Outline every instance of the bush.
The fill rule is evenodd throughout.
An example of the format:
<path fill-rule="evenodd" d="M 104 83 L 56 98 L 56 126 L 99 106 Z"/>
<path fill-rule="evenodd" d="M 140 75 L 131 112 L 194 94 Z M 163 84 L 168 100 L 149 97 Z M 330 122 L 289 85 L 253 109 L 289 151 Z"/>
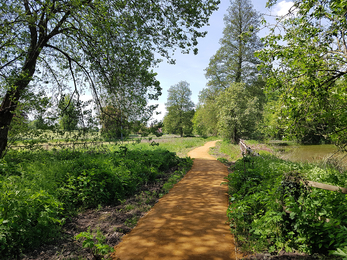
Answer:
<path fill-rule="evenodd" d="M 2 177 L 0 181 L 0 202 L 1 206 L 0 219 L 0 255 L 10 258 L 19 254 L 23 248 L 32 248 L 37 246 L 43 241 L 49 241 L 57 235 L 59 230 L 59 226 L 63 221 L 61 218 L 62 204 L 46 191 L 34 191 L 25 187 L 22 183 L 22 178 L 18 176 L 11 176 L 6 178 Z"/>
<path fill-rule="evenodd" d="M 332 180 L 342 182 L 341 178 L 333 177 L 342 175 L 337 171 L 322 169 L 314 165 L 284 161 L 272 156 L 263 155 L 263 158 L 257 157 L 246 157 L 236 162 L 234 170 L 228 177 L 231 206 L 228 211 L 228 215 L 233 231 L 237 236 L 238 242 L 243 245 L 246 250 L 277 252 L 282 250 L 289 251 L 297 251 L 309 253 L 321 253 L 326 254 L 331 250 L 347 246 L 347 203 L 345 194 L 307 187 L 304 182 L 308 175 L 313 182 L 319 178 L 329 180 L 331 185 L 339 185 Z"/>
<path fill-rule="evenodd" d="M 43 242 L 48 242 L 59 234 L 59 227 L 63 222 L 63 216 L 70 216 L 74 214 L 80 209 L 101 205 L 114 204 L 128 196 L 134 194 L 139 187 L 147 182 L 154 182 L 159 173 L 179 164 L 181 160 L 173 153 L 158 147 L 153 147 L 148 144 L 137 144 L 129 146 L 111 146 L 97 150 L 90 149 L 70 150 L 66 149 L 50 151 L 37 151 L 33 152 L 11 151 L 0 162 L 0 251 L 1 257 L 15 258 L 24 250 L 38 246 Z"/>

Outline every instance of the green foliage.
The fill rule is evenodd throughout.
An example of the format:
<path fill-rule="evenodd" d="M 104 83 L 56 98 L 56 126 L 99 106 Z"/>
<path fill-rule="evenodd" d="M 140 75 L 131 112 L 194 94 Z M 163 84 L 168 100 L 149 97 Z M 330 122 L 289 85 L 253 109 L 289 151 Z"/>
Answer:
<path fill-rule="evenodd" d="M 122 111 L 112 106 L 108 106 L 103 108 L 99 117 L 100 118 L 101 128 L 101 136 L 107 140 L 112 140 L 119 139 L 128 137 L 130 132 L 129 133 L 130 124 Z"/>
<path fill-rule="evenodd" d="M 246 136 L 251 137 L 256 129 L 257 123 L 261 117 L 259 100 L 257 97 L 253 97 L 247 90 L 244 84 L 238 83 L 234 83 L 228 88 L 221 92 L 216 99 L 219 112 L 217 116 L 218 120 L 218 125 L 217 125 L 219 134 L 226 139 L 230 140 L 235 143 L 237 143 L 240 137 L 244 137 Z"/>
<path fill-rule="evenodd" d="M 4 257 L 9 257 L 20 254 L 23 248 L 33 248 L 40 245 L 41 241 L 48 242 L 58 235 L 59 226 L 63 221 L 61 214 L 63 210 L 62 203 L 46 191 L 30 189 L 29 181 L 21 176 L 9 176 L 0 175 L 0 246 L 0 254 Z"/>
<path fill-rule="evenodd" d="M 218 111 L 215 101 L 211 102 L 205 101 L 206 102 L 202 104 L 197 107 L 196 111 L 192 120 L 193 124 L 194 132 L 199 135 L 202 136 L 206 136 L 211 135 L 216 136 L 218 132 L 217 129 L 217 115 Z"/>
<path fill-rule="evenodd" d="M 226 164 L 224 163 L 228 163 L 228 160 L 224 158 L 217 158 L 218 162 L 219 160 L 220 162 Z"/>
<path fill-rule="evenodd" d="M 346 260 L 347 260 L 347 246 L 345 247 L 344 248 L 344 249 L 337 248 L 337 250 L 333 252 L 332 253 L 332 254 L 337 256 L 344 257 L 341 259 Z"/>
<path fill-rule="evenodd" d="M 228 11 L 224 18 L 225 25 L 223 36 L 220 40 L 221 46 L 215 54 L 211 57 L 209 65 L 206 69 L 206 75 L 208 88 L 200 92 L 199 99 L 199 104 L 194 119 L 193 118 L 195 132 L 200 135 L 205 136 L 209 134 L 215 135 L 220 134 L 225 138 L 230 139 L 234 142 L 248 129 L 247 122 L 243 122 L 244 119 L 255 118 L 259 121 L 262 108 L 265 98 L 264 94 L 262 90 L 264 83 L 260 77 L 256 66 L 260 63 L 259 59 L 255 57 L 254 52 L 262 48 L 262 44 L 257 34 L 260 21 L 260 17 L 249 0 L 235 0 L 230 3 Z M 255 125 L 252 121 L 247 136 L 253 138 L 255 133 Z M 241 115 L 245 115 L 242 119 L 238 119 Z M 244 93 L 242 98 L 239 93 Z M 256 112 L 254 115 L 248 113 Z M 235 92 L 234 96 L 231 95 Z"/>
<path fill-rule="evenodd" d="M 102 259 L 100 258 L 114 251 L 114 248 L 106 244 L 106 238 L 99 229 L 97 230 L 96 234 L 94 234 L 90 232 L 90 228 L 89 227 L 87 232 L 82 232 L 75 236 L 76 241 L 82 240 L 82 244 L 83 248 L 89 248 L 91 251 L 95 259 Z"/>
<path fill-rule="evenodd" d="M 13 117 L 13 113 L 24 97 L 25 93 L 36 93 L 45 84 L 56 93 L 61 93 L 67 90 L 78 96 L 86 89 L 91 88 L 98 107 L 109 96 L 115 100 L 123 96 L 130 115 L 132 103 L 136 103 L 136 108 L 145 108 L 149 99 L 157 99 L 161 92 L 160 84 L 155 78 L 156 74 L 152 69 L 159 61 L 154 54 L 156 53 L 170 60 L 171 50 L 178 48 L 185 52 L 197 52 L 198 39 L 205 36 L 206 32 L 200 30 L 208 21 L 209 16 L 218 8 L 219 0 L 185 1 L 171 1 L 167 0 L 156 2 L 145 0 L 133 2 L 129 1 L 107 1 L 95 0 L 91 1 L 73 0 L 61 2 L 53 1 L 39 2 L 31 0 L 25 2 L 5 1 L 0 6 L 0 37 L 2 42 L 0 64 L 0 80 L 2 103 L 0 122 L 0 158 L 6 149 L 8 132 Z"/>
<path fill-rule="evenodd" d="M 69 95 L 62 95 L 59 102 L 58 106 L 59 112 L 59 118 L 60 116 L 59 123 L 61 129 L 68 131 L 76 130 L 79 123 L 81 119 L 81 104 L 71 96 Z"/>
<path fill-rule="evenodd" d="M 163 126 L 163 122 L 159 121 L 159 122 L 155 120 L 156 121 L 152 122 L 149 128 L 149 132 L 156 136 L 157 137 L 159 137 L 163 135 L 162 130 Z"/>
<path fill-rule="evenodd" d="M 334 192 L 307 187 L 304 181 L 308 178 L 313 181 L 319 181 L 318 177 L 323 175 L 330 180 L 330 184 L 339 185 L 347 179 L 345 173 L 341 178 L 344 180 L 335 181 L 341 174 L 333 169 L 321 169 L 314 165 L 284 161 L 270 155 L 265 155 L 261 157 L 246 157 L 236 162 L 233 172 L 228 176 L 230 199 L 231 204 L 228 213 L 232 231 L 236 234 L 238 242 L 247 250 L 277 252 L 284 250 L 288 252 L 295 251 L 310 253 L 327 253 L 338 248 L 342 248 L 347 245 L 347 218 L 346 195 L 339 192 Z"/>
<path fill-rule="evenodd" d="M 229 87 L 231 83 L 238 82 L 242 82 L 251 85 L 256 81 L 259 73 L 256 66 L 260 62 L 259 59 L 254 56 L 254 52 L 262 48 L 262 44 L 257 34 L 260 23 L 260 17 L 256 10 L 254 10 L 250 0 L 234 0 L 230 2 L 230 6 L 228 9 L 228 13 L 224 16 L 225 27 L 223 31 L 223 36 L 220 40 L 221 47 L 218 50 L 215 55 L 211 57 L 209 65 L 206 69 L 206 76 L 209 81 L 207 84 L 210 88 L 223 89 Z"/>
<path fill-rule="evenodd" d="M 176 170 L 172 176 L 169 179 L 163 186 L 163 188 L 162 188 L 164 193 L 168 193 L 171 188 L 179 181 L 181 180 L 192 166 L 193 164 L 193 160 L 189 157 L 185 158 L 187 159 L 181 161 L 179 164 L 179 170 Z"/>
<path fill-rule="evenodd" d="M 169 133 L 180 134 L 182 138 L 185 135 L 191 135 L 193 130 L 193 126 L 192 119 L 194 115 L 194 104 L 190 98 L 192 93 L 187 82 L 182 81 L 177 84 L 170 87 L 168 91 L 168 96 L 167 103 L 165 104 L 168 112 L 165 116 L 163 122 L 165 131 Z"/>
<path fill-rule="evenodd" d="M 308 1 L 298 0 L 287 15 L 278 19 L 275 26 L 270 26 L 270 34 L 264 37 L 265 48 L 258 53 L 258 57 L 263 61 L 261 68 L 269 72 L 270 76 L 267 81 L 267 93 L 276 91 L 280 92 L 279 101 L 281 123 L 286 134 L 303 142 L 318 142 L 324 137 L 330 139 L 342 149 L 347 147 L 346 108 L 346 75 L 345 64 L 347 45 L 342 43 L 347 42 L 345 33 L 347 26 L 345 11 L 347 6 L 345 1 L 334 0 L 330 1 L 320 1 L 314 0 Z M 270 7 L 278 1 L 267 1 Z M 277 28 L 284 28 L 283 32 Z"/>
<path fill-rule="evenodd" d="M 139 219 L 139 218 L 138 216 L 134 216 L 126 220 L 124 224 L 127 226 L 132 228 L 136 226 Z"/>
<path fill-rule="evenodd" d="M 0 254 L 4 257 L 12 258 L 18 255 L 22 250 L 32 248 L 56 238 L 59 233 L 59 227 L 64 221 L 63 216 L 70 216 L 76 213 L 80 208 L 96 207 L 100 205 L 115 204 L 136 192 L 138 187 L 148 182 L 153 182 L 158 174 L 179 164 L 184 159 L 179 159 L 176 154 L 165 149 L 145 143 L 133 145 L 116 147 L 112 146 L 96 149 L 79 149 L 71 150 L 65 149 L 49 151 L 12 151 L 1 160 L 0 167 Z"/>

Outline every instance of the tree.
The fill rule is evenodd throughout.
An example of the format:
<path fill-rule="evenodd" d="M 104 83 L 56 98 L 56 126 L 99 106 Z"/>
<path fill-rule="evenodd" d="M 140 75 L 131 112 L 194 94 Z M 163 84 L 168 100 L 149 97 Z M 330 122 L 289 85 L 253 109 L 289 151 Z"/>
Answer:
<path fill-rule="evenodd" d="M 129 131 L 130 125 L 126 117 L 122 114 L 121 110 L 118 109 L 112 106 L 108 106 L 103 109 L 101 114 L 99 118 L 100 118 L 101 128 L 101 135 L 107 139 L 119 139 L 123 137 L 127 137 L 129 135 Z"/>
<path fill-rule="evenodd" d="M 173 1 L 151 1 L 147 0 L 131 1 L 116 0 L 106 1 L 96 0 L 38 1 L 34 0 L 12 1 L 2 0 L 0 7 L 0 38 L 1 42 L 0 89 L 2 100 L 0 108 L 0 158 L 6 147 L 9 128 L 15 111 L 19 103 L 23 101 L 24 93 L 35 92 L 35 87 L 47 83 L 55 90 L 63 91 L 72 87 L 71 93 L 78 95 L 82 87 L 90 87 L 97 102 L 100 107 L 100 87 L 106 88 L 112 93 L 114 87 L 126 88 L 130 95 L 134 82 L 140 82 L 144 89 L 154 86 L 156 93 L 161 91 L 159 84 L 155 79 L 155 75 L 150 68 L 158 62 L 154 57 L 154 51 L 167 58 L 171 57 L 169 50 L 179 47 L 184 51 L 192 50 L 196 53 L 197 38 L 205 36 L 206 32 L 200 32 L 196 30 L 208 23 L 208 18 L 217 7 L 219 0 L 187 1 L 183 0 Z"/>
<path fill-rule="evenodd" d="M 263 103 L 265 103 L 265 96 L 262 89 L 264 83 L 257 69 L 257 66 L 261 61 L 255 57 L 255 51 L 262 49 L 262 44 L 257 34 L 260 21 L 260 16 L 253 8 L 252 3 L 248 0 L 235 0 L 230 2 L 231 3 L 227 13 L 224 18 L 225 25 L 223 36 L 220 40 L 221 47 L 218 50 L 215 55 L 211 57 L 209 65 L 206 69 L 206 78 L 208 79 L 207 88 L 200 92 L 199 99 L 199 103 L 194 120 L 194 127 L 196 131 L 206 134 L 211 134 L 215 135 L 218 127 L 226 121 L 221 122 L 221 117 L 218 113 L 217 100 L 221 96 L 224 90 L 228 89 L 236 83 L 245 83 L 242 86 L 246 88 L 247 95 L 256 97 L 260 104 L 259 109 L 262 109 Z M 224 131 L 223 135 L 230 137 Z M 223 129 L 230 129 L 227 127 Z"/>
<path fill-rule="evenodd" d="M 218 134 L 217 125 L 218 122 L 217 115 L 218 112 L 215 99 L 218 95 L 217 92 L 220 92 L 209 88 L 206 88 L 200 91 L 199 100 L 193 120 L 193 124 L 194 130 L 197 134 L 204 136 L 211 135 L 215 136 Z M 215 92 L 216 93 L 212 93 L 212 91 Z"/>
<path fill-rule="evenodd" d="M 183 138 L 183 134 L 190 135 L 192 132 L 192 119 L 194 115 L 194 104 L 190 98 L 192 93 L 189 87 L 189 83 L 185 81 L 180 81 L 179 83 L 170 87 L 168 91 L 168 96 L 166 106 L 168 113 L 165 115 L 163 124 L 165 129 L 167 132 L 176 134 L 177 132 Z"/>
<path fill-rule="evenodd" d="M 281 115 L 287 134 L 306 140 L 305 135 L 317 135 L 332 139 L 340 148 L 346 150 L 347 144 L 347 101 L 346 96 L 347 84 L 346 80 L 347 70 L 346 64 L 347 58 L 347 50 L 346 37 L 347 23 L 345 15 L 347 2 L 335 0 L 328 1 L 308 0 L 298 0 L 286 16 L 277 18 L 277 25 L 271 28 L 270 34 L 264 38 L 265 48 L 258 53 L 259 57 L 263 62 L 262 67 L 270 72 L 270 76 L 267 82 L 267 92 L 280 91 Z M 278 1 L 268 1 L 269 8 Z"/>
<path fill-rule="evenodd" d="M 218 131 L 221 136 L 232 141 L 233 143 L 237 143 L 240 137 L 250 137 L 254 132 L 261 117 L 260 103 L 258 98 L 251 95 L 246 89 L 244 83 L 234 83 L 228 88 L 220 93 L 216 100 L 217 101 L 218 115 L 217 114 L 218 122 Z"/>
<path fill-rule="evenodd" d="M 257 80 L 258 74 L 257 66 L 260 62 L 258 58 L 255 57 L 254 52 L 262 48 L 262 44 L 257 34 L 260 21 L 260 17 L 256 10 L 254 10 L 250 0 L 231 0 L 227 15 L 224 16 L 225 27 L 223 32 L 223 36 L 220 40 L 221 47 L 217 51 L 215 55 L 210 59 L 210 63 L 206 70 L 206 78 L 210 81 L 206 84 L 210 87 L 220 89 L 228 88 L 232 82 L 238 82 L 251 83 Z"/>
<path fill-rule="evenodd" d="M 59 124 L 61 129 L 71 132 L 71 131 L 76 130 L 81 119 L 81 105 L 79 102 L 69 95 L 62 95 L 59 102 L 58 106 L 59 112 Z"/>

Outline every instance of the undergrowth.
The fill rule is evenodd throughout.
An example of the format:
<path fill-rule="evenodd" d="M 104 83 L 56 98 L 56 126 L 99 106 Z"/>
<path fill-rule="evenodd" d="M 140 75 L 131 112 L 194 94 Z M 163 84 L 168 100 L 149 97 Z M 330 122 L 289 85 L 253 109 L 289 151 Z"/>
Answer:
<path fill-rule="evenodd" d="M 315 253 L 324 254 L 342 254 L 340 249 L 347 248 L 347 201 L 346 194 L 308 187 L 307 180 L 321 182 L 342 187 L 347 187 L 347 172 L 342 173 L 331 167 L 321 168 L 312 164 L 291 162 L 282 160 L 270 155 L 263 154 L 262 157 L 251 157 L 247 156 L 237 161 L 232 172 L 228 177 L 228 181 L 231 204 L 227 213 L 229 218 L 231 229 L 236 236 L 238 244 L 247 252 L 262 252 L 277 253 L 283 250 L 287 252 L 303 252 L 311 254 Z"/>
<path fill-rule="evenodd" d="M 188 162 L 191 167 L 191 159 L 177 157 L 175 153 L 160 147 L 142 143 L 124 146 L 117 146 L 101 147 L 94 149 L 80 149 L 76 150 L 66 149 L 47 151 L 11 151 L 4 159 L 0 160 L 0 255 L 4 258 L 13 258 L 21 254 L 25 250 L 29 250 L 38 246 L 43 242 L 48 242 L 56 239 L 59 235 L 60 228 L 66 218 L 72 216 L 83 209 L 100 207 L 100 205 L 116 204 L 135 193 L 138 187 L 149 182 L 153 182 L 160 173 L 168 170 L 173 167 Z"/>

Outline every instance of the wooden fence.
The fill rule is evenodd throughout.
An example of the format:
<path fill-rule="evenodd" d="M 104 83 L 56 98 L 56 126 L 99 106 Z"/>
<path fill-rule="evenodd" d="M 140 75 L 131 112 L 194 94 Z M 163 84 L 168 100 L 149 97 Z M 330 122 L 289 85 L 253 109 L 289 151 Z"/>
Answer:
<path fill-rule="evenodd" d="M 340 187 L 326 184 L 311 181 L 307 181 L 309 182 L 306 182 L 307 186 L 321 189 L 332 191 L 339 191 L 344 194 L 347 194 L 347 188 Z M 240 139 L 239 145 L 240 145 L 241 152 L 243 156 L 246 155 L 260 156 L 259 153 L 258 153 L 251 149 L 251 147 L 247 146 L 244 140 Z M 283 210 L 288 214 L 289 214 L 292 212 L 286 209 L 286 207 L 282 205 Z M 325 219 L 326 222 L 330 222 L 330 219 Z M 322 218 L 318 217 L 319 220 Z M 279 203 L 278 200 L 277 203 Z"/>
<path fill-rule="evenodd" d="M 246 154 L 257 156 L 259 156 L 259 154 L 251 149 L 251 147 L 247 146 L 244 140 L 240 139 L 239 144 L 241 151 L 242 155 L 248 155 Z"/>

